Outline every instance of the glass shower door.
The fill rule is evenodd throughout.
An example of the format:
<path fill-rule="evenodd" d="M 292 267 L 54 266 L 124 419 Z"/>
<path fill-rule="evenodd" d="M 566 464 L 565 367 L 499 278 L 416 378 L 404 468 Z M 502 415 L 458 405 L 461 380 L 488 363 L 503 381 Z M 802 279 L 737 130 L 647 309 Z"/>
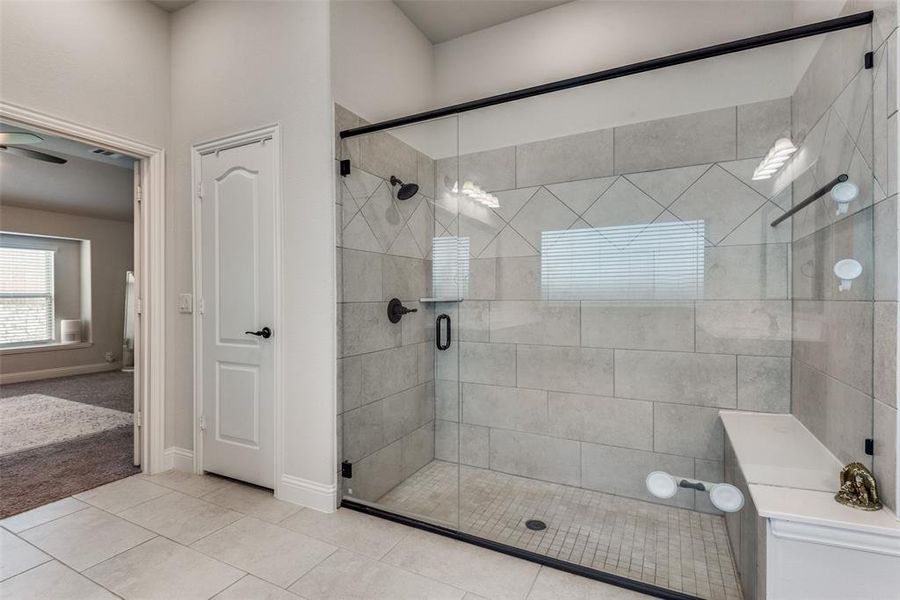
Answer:
<path fill-rule="evenodd" d="M 458 449 L 454 400 L 457 395 L 456 341 L 460 288 L 466 277 L 459 255 L 457 207 L 451 181 L 455 181 L 457 118 L 450 118 L 348 138 L 340 142 L 341 158 L 350 158 L 350 173 L 337 179 L 341 193 L 339 251 L 341 337 L 339 422 L 342 454 L 342 491 L 344 501 L 359 503 L 454 529 L 458 527 L 458 468 L 455 457 Z M 342 130 L 360 124 L 360 120 L 346 110 L 338 114 Z"/>

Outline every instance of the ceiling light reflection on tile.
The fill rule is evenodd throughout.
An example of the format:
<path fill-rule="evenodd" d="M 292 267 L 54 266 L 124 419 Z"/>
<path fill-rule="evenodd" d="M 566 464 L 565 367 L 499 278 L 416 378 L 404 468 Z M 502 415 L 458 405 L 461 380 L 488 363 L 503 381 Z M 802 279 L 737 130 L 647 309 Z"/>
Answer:
<path fill-rule="evenodd" d="M 789 138 L 779 138 L 757 167 L 752 176 L 752 180 L 761 180 L 771 178 L 789 159 L 797 150 L 796 147 Z"/>
<path fill-rule="evenodd" d="M 478 186 L 469 181 L 463 183 L 461 190 L 459 187 L 458 182 L 454 182 L 452 188 L 452 192 L 456 194 L 462 193 L 463 195 L 484 205 L 490 208 L 499 208 L 500 204 L 497 197 L 484 191 Z"/>

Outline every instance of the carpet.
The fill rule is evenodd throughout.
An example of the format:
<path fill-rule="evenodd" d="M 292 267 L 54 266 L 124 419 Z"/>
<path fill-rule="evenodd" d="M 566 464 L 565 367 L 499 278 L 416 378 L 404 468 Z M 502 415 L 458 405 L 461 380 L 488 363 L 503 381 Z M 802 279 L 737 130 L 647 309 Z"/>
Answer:
<path fill-rule="evenodd" d="M 0 399 L 31 394 L 40 394 L 126 412 L 133 412 L 134 374 L 117 371 L 18 383 L 0 386 Z"/>
<path fill-rule="evenodd" d="M 132 424 L 132 414 L 112 409 L 54 397 L 41 394 L 28 394 L 21 396 L 0 399 L 0 455 L 4 455 L 46 445 L 54 444 L 111 429 Z"/>
<path fill-rule="evenodd" d="M 133 410 L 133 373 L 107 372 L 101 373 L 5 385 L 0 388 L 0 414 L 5 414 L 7 403 L 12 409 L 24 396 L 34 395 L 52 398 L 36 403 L 33 407 L 37 415 L 29 419 L 20 419 L 18 428 L 25 431 L 7 431 L 6 416 L 2 417 L 0 446 L 7 447 L 7 438 L 29 439 L 42 438 L 47 444 L 0 455 L 0 518 L 4 518 L 140 472 L 140 468 L 133 466 L 133 429 L 130 423 Z M 81 434 L 61 441 L 53 428 L 44 427 L 42 410 L 48 411 L 67 432 L 66 436 L 76 433 Z M 102 421 L 111 427 L 99 432 L 84 423 L 66 421 L 65 416 L 81 415 L 96 424 Z M 116 424 L 118 419 L 127 420 L 127 425 Z"/>
<path fill-rule="evenodd" d="M 125 426 L 78 438 L 0 457 L 0 518 L 4 518 L 140 472 L 140 468 L 132 466 L 133 452 L 133 435 L 131 426 Z"/>

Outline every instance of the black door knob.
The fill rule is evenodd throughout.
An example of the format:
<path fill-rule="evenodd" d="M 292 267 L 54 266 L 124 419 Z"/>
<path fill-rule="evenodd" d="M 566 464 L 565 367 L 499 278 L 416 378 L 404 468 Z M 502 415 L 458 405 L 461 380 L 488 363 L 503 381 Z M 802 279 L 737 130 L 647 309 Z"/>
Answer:
<path fill-rule="evenodd" d="M 411 309 L 404 307 L 399 299 L 394 298 L 389 301 L 387 310 L 388 318 L 391 323 L 398 323 L 401 319 L 403 315 L 410 313 L 417 312 L 418 309 Z"/>
<path fill-rule="evenodd" d="M 263 337 L 261 338 L 267 339 L 271 337 L 272 333 L 271 329 L 268 327 L 264 327 L 257 332 L 250 331 L 246 331 L 245 334 L 253 335 L 259 337 Z"/>

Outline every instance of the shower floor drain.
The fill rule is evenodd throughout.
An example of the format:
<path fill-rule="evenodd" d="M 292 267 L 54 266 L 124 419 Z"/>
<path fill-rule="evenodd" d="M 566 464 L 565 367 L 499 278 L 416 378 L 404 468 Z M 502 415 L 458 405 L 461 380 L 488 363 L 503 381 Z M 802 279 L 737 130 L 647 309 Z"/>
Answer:
<path fill-rule="evenodd" d="M 529 529 L 535 531 L 541 531 L 547 528 L 545 523 L 540 520 L 533 519 L 526 521 L 525 525 Z"/>

